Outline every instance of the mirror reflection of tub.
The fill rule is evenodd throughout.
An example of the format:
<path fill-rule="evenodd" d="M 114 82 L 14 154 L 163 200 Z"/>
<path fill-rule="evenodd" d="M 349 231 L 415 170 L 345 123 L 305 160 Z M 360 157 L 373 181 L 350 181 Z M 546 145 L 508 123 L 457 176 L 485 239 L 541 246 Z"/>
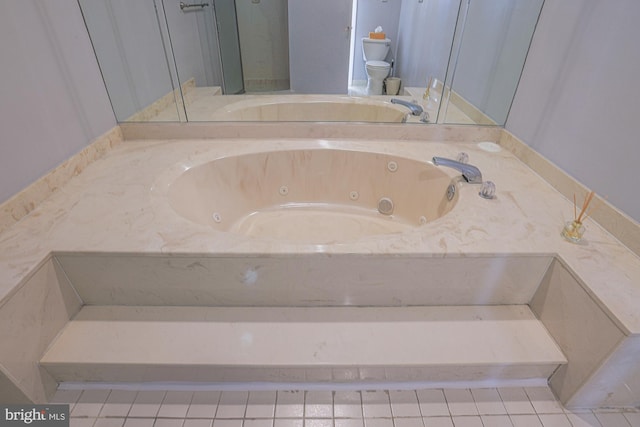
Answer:
<path fill-rule="evenodd" d="M 340 243 L 370 236 L 398 233 L 435 221 L 452 210 L 458 199 L 454 179 L 432 164 L 387 154 L 331 149 L 303 149 L 283 151 L 264 152 L 221 158 L 188 169 L 170 185 L 167 193 L 168 201 L 175 212 L 188 220 L 223 231 L 261 238 L 269 238 L 292 242 L 316 244 Z"/>
<path fill-rule="evenodd" d="M 408 110 L 385 101 L 366 98 L 324 95 L 290 95 L 286 96 L 263 96 L 233 103 L 217 110 L 210 116 L 209 120 L 220 121 L 311 121 L 324 122 L 328 121 L 401 123 L 406 121 Z"/>

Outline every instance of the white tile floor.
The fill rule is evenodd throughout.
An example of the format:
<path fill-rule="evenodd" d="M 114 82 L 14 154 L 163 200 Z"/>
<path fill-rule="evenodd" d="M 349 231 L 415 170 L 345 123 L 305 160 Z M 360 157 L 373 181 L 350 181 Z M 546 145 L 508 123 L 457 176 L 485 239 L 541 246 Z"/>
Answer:
<path fill-rule="evenodd" d="M 563 408 L 548 388 L 544 387 L 508 388 L 404 390 L 348 391 L 198 391 L 194 392 L 176 391 L 76 390 L 59 390 L 51 403 L 69 403 L 71 412 L 71 427 L 640 427 L 640 410 L 569 411 Z"/>

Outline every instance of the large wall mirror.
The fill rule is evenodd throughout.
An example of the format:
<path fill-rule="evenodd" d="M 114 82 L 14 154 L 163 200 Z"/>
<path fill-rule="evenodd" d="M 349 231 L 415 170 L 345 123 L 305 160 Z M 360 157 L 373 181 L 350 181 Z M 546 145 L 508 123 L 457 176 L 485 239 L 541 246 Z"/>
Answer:
<path fill-rule="evenodd" d="M 504 125 L 513 99 L 544 0 L 189 0 L 78 0 L 118 122 L 285 121 L 332 121 L 472 124 Z"/>

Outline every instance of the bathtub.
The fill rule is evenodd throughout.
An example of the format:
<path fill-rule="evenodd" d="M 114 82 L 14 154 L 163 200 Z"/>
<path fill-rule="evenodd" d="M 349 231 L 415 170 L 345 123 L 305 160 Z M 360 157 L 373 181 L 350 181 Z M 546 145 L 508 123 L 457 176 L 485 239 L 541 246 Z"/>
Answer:
<path fill-rule="evenodd" d="M 170 184 L 167 196 L 172 209 L 186 219 L 218 230 L 256 237 L 317 244 L 344 242 L 364 237 L 403 232 L 437 220 L 455 207 L 458 197 L 454 179 L 432 164 L 386 154 L 335 149 L 302 149 L 256 153 L 220 158 L 189 168 Z"/>
<path fill-rule="evenodd" d="M 266 95 L 247 99 L 229 104 L 215 111 L 210 120 L 219 121 L 306 121 L 321 122 L 325 121 L 354 122 L 375 122 L 398 123 L 405 122 L 408 112 L 406 108 L 392 104 L 390 102 L 368 98 L 353 97 L 332 95 L 290 95 L 270 96 Z"/>

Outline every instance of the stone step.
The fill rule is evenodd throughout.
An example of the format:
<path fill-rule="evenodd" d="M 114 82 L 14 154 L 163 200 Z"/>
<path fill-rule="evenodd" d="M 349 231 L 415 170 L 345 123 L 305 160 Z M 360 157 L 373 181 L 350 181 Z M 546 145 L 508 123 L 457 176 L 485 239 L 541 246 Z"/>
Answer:
<path fill-rule="evenodd" d="M 566 359 L 546 330 L 526 305 L 504 306 L 372 307 L 271 308 L 107 306 L 85 306 L 67 326 L 41 359 L 41 364 L 57 381 L 124 382 L 388 382 L 418 381 L 427 382 L 545 379 Z"/>

